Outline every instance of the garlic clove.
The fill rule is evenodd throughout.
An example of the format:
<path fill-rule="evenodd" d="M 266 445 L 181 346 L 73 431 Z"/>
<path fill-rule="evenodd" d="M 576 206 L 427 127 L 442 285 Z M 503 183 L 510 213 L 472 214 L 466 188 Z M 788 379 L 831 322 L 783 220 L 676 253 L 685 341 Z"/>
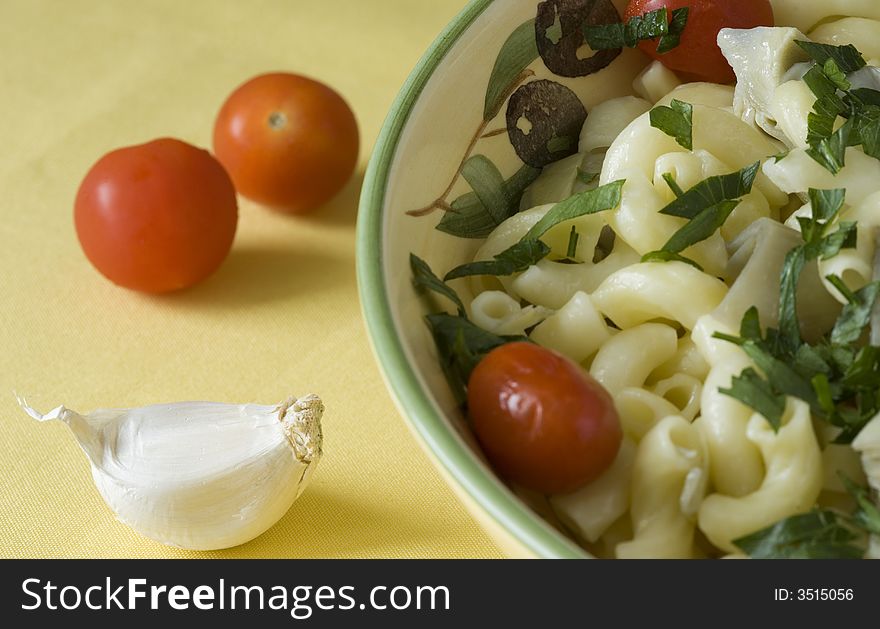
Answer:
<path fill-rule="evenodd" d="M 185 402 L 126 409 L 99 409 L 83 416 L 61 405 L 43 415 L 19 398 L 19 403 L 28 414 L 39 421 L 59 420 L 68 425 L 91 463 L 93 479 L 98 490 L 119 520 L 146 536 L 169 545 L 196 550 L 210 550 L 236 546 L 254 538 L 279 521 L 306 486 L 322 453 L 321 418 L 325 407 L 316 394 L 270 406 L 250 404 L 239 405 L 210 402 Z"/>

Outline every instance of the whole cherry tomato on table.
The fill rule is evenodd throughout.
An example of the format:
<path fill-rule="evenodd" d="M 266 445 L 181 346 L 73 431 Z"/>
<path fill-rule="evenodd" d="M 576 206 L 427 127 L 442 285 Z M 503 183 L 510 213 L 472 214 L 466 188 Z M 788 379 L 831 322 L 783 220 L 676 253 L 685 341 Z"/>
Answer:
<path fill-rule="evenodd" d="M 105 155 L 92 167 L 80 185 L 75 202 L 75 225 L 78 237 L 86 256 L 101 273 L 118 285 L 150 293 L 161 293 L 184 288 L 199 282 L 217 269 L 228 253 L 236 230 L 238 213 L 234 186 L 220 163 L 207 152 L 179 140 L 165 138 L 139 145 L 121 148 Z"/>
<path fill-rule="evenodd" d="M 622 438 L 621 426 L 610 394 L 580 366 L 553 351 L 528 342 L 515 342 L 503 345 L 489 352 L 476 366 L 470 376 L 468 386 L 468 408 L 476 435 L 488 459 L 501 475 L 530 489 L 550 494 L 569 492 L 595 479 L 611 465 L 616 457 Z"/>
<path fill-rule="evenodd" d="M 357 124 L 352 111 L 340 95 L 324 84 L 308 78 L 288 73 L 273 73 L 255 77 L 237 88 L 224 103 L 216 119 L 213 140 L 215 154 L 229 173 L 238 191 L 246 197 L 265 205 L 290 212 L 299 213 L 311 210 L 327 202 L 341 189 L 352 174 L 357 163 L 359 144 Z"/>
<path fill-rule="evenodd" d="M 768 0 L 630 0 L 623 19 L 628 20 L 635 16 L 663 8 L 667 9 L 667 18 L 671 19 L 672 10 L 689 7 L 688 19 L 678 46 L 667 52 L 660 54 L 656 52 L 658 40 L 646 40 L 639 43 L 639 48 L 652 58 L 660 60 L 665 66 L 679 73 L 686 79 L 724 83 L 734 82 L 735 75 L 717 45 L 717 34 L 721 28 L 748 28 L 774 25 L 772 6 Z"/>

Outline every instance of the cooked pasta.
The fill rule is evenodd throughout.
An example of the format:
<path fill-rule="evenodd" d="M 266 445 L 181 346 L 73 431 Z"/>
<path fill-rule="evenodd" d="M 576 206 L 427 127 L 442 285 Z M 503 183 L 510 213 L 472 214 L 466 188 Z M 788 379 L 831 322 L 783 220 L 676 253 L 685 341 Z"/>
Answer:
<path fill-rule="evenodd" d="M 799 400 L 789 399 L 782 427 L 775 433 L 764 417 L 756 414 L 749 419 L 746 429 L 746 438 L 758 447 L 766 470 L 758 488 L 740 497 L 717 492 L 706 497 L 699 511 L 699 527 L 714 545 L 729 552 L 737 552 L 733 540 L 772 524 L 786 517 L 807 511 L 816 501 L 822 486 L 821 454 L 807 405 Z"/>
<path fill-rule="evenodd" d="M 632 496 L 631 514 L 634 533 L 633 540 L 616 545 L 617 558 L 690 558 L 695 553 L 693 549 L 696 512 L 706 488 L 706 455 L 699 431 L 688 421 L 681 417 L 673 415 L 665 418 L 648 432 L 639 445 L 633 465 Z"/>
<path fill-rule="evenodd" d="M 867 0 L 774 0 L 779 26 L 721 30 L 717 43 L 737 75 L 736 86 L 684 81 L 659 61 L 650 62 L 632 84 L 633 93 L 593 105 L 580 131 L 576 153 L 549 165 L 523 193 L 521 211 L 503 221 L 488 235 L 472 260 L 483 263 L 532 243 L 533 226 L 547 221 L 557 204 L 620 186 L 615 207 L 558 220 L 539 237 L 546 249 L 540 257 L 470 279 L 475 298 L 466 306 L 474 324 L 496 335 L 520 335 L 579 364 L 611 396 L 623 439 L 617 455 L 603 473 L 573 491 L 551 493 L 548 499 L 557 518 L 582 542 L 604 557 L 748 557 L 752 538 L 797 517 L 827 517 L 855 505 L 853 487 L 880 492 L 880 406 L 869 382 L 880 370 L 880 233 L 880 8 Z M 880 540 L 861 531 L 852 538 L 866 540 L 864 556 L 880 556 Z M 811 47 L 815 42 L 836 47 L 854 43 L 864 58 L 847 49 Z M 835 97 L 851 108 L 834 110 Z"/>

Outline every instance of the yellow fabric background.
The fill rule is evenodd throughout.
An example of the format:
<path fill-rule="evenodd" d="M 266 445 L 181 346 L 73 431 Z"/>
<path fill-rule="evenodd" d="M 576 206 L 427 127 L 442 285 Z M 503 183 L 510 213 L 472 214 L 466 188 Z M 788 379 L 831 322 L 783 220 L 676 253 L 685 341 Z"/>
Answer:
<path fill-rule="evenodd" d="M 397 90 L 430 42 L 464 5 L 464 0 L 125 0 L 4 0 L 0 30 L 0 235 L 0 557 L 492 557 L 500 552 L 467 514 L 424 456 L 394 407 L 373 360 L 360 314 L 355 277 L 355 221 L 359 187 L 371 147 Z M 120 289 L 99 276 L 81 253 L 72 224 L 72 204 L 79 182 L 94 161 L 111 149 L 169 135 L 208 148 L 215 114 L 226 95 L 248 77 L 271 70 L 297 71 L 326 81 L 346 97 L 358 117 L 363 141 L 358 175 L 334 201 L 310 218 L 280 216 L 242 200 L 236 244 L 220 271 L 203 284 L 180 294 L 154 298 Z M 115 520 L 93 486 L 86 460 L 64 424 L 32 422 L 15 404 L 14 390 L 44 411 L 60 403 L 84 412 L 100 406 L 124 407 L 190 399 L 274 403 L 292 394 L 317 393 L 325 399 L 325 455 L 308 490 L 274 528 L 249 544 L 222 552 L 196 553 L 169 548 L 143 538 Z"/>

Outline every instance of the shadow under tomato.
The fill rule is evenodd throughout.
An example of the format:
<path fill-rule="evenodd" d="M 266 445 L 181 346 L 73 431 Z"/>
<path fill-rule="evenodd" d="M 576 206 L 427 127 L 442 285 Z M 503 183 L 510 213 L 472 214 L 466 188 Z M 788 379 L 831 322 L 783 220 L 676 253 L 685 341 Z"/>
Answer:
<path fill-rule="evenodd" d="M 196 307 L 227 307 L 238 308 L 284 300 L 301 295 L 315 294 L 313 291 L 350 289 L 353 294 L 357 287 L 352 260 L 335 257 L 315 244 L 303 248 L 302 241 L 285 246 L 276 241 L 263 247 L 254 243 L 234 245 L 227 258 L 216 272 L 202 283 L 183 291 L 152 297 L 159 300 L 170 299 L 180 305 Z M 248 212 L 258 211 L 272 212 L 283 221 L 296 222 L 354 231 L 357 219 L 359 198 L 365 172 L 360 169 L 355 172 L 342 190 L 325 205 L 305 214 L 289 215 L 270 209 L 257 207 L 247 208 Z M 242 216 L 239 220 L 249 220 Z"/>
<path fill-rule="evenodd" d="M 363 169 L 357 169 L 341 191 L 328 202 L 310 212 L 295 216 L 297 219 L 316 223 L 320 223 L 335 226 L 355 226 L 357 218 L 359 200 L 365 173 Z"/>
<path fill-rule="evenodd" d="M 265 303 L 280 301 L 303 295 L 313 295 L 317 292 L 330 289 L 326 277 L 339 278 L 334 287 L 339 290 L 341 283 L 355 285 L 354 271 L 348 272 L 348 262 L 316 249 L 283 248 L 277 245 L 267 247 L 244 246 L 234 248 L 219 269 L 203 283 L 185 291 L 169 296 L 181 304 L 199 307 L 203 306 L 233 308 L 243 308 Z"/>

